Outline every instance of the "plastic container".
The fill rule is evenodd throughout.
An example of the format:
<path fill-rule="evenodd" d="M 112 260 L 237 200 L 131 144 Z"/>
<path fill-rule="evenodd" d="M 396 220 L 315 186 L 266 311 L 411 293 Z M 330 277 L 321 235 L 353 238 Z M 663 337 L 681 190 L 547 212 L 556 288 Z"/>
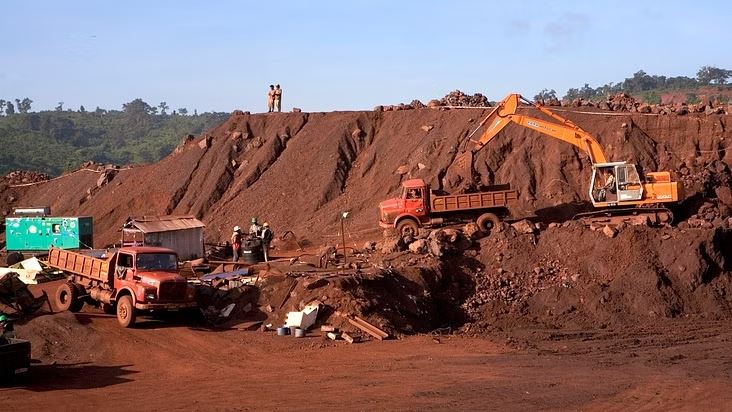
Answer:
<path fill-rule="evenodd" d="M 278 327 L 277 330 L 277 335 L 280 336 L 285 336 L 289 334 L 290 332 L 290 328 L 286 327 Z"/>
<path fill-rule="evenodd" d="M 295 330 L 294 336 L 297 338 L 301 338 L 305 337 L 306 333 L 307 332 L 303 329 L 297 328 Z"/>

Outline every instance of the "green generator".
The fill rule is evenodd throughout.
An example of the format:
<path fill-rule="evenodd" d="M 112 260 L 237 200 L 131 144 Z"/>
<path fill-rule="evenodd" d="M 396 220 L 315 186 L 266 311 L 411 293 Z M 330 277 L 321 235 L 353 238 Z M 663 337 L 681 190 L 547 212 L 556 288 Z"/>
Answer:
<path fill-rule="evenodd" d="M 61 217 L 39 216 L 23 216 L 19 217 L 7 217 L 5 223 L 7 251 L 46 251 L 51 247 L 70 249 L 91 248 L 93 244 L 93 230 L 91 217 Z"/>

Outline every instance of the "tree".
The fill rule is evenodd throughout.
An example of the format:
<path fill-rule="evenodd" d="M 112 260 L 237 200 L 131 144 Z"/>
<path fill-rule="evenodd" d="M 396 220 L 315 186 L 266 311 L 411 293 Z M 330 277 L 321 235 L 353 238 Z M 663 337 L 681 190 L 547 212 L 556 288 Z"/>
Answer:
<path fill-rule="evenodd" d="M 100 117 L 107 113 L 107 111 L 103 109 L 102 109 L 98 106 L 97 106 L 94 112 L 96 115 Z"/>
<path fill-rule="evenodd" d="M 85 113 L 86 111 L 83 105 L 81 105 L 79 109 L 80 114 L 81 113 Z"/>
<path fill-rule="evenodd" d="M 702 66 L 697 73 L 697 78 L 699 82 L 706 85 L 711 84 L 717 84 L 721 85 L 726 84 L 727 78 L 732 77 L 732 70 L 721 69 L 716 67 L 708 66 Z"/>
<path fill-rule="evenodd" d="M 188 114 L 188 110 L 185 108 L 179 108 L 178 111 L 179 114 L 184 116 Z"/>
<path fill-rule="evenodd" d="M 15 108 L 11 101 L 7 101 L 6 103 L 6 107 L 5 111 L 6 115 L 10 116 L 15 114 Z"/>
<path fill-rule="evenodd" d="M 4 110 L 6 103 L 7 102 L 3 99 L 0 99 L 0 114 L 1 116 L 4 112 Z"/>
<path fill-rule="evenodd" d="M 62 102 L 58 102 L 58 104 L 55 108 L 55 111 L 63 111 L 63 106 L 64 102 L 60 101 Z"/>
<path fill-rule="evenodd" d="M 24 100 L 17 102 L 18 110 L 21 113 L 27 113 L 31 110 L 31 105 L 33 101 L 27 97 L 22 99 Z"/>
<path fill-rule="evenodd" d="M 130 102 L 123 104 L 123 110 L 126 114 L 137 115 L 146 115 L 152 113 L 152 107 L 141 99 L 142 98 L 137 98 Z"/>
<path fill-rule="evenodd" d="M 553 100 L 557 99 L 556 92 L 554 89 L 549 90 L 547 89 L 542 89 L 538 94 L 534 96 L 534 100 L 537 101 L 542 101 Z"/>
<path fill-rule="evenodd" d="M 166 110 L 170 108 L 169 107 L 166 102 L 162 101 L 158 106 L 160 109 L 160 114 L 163 115 L 167 115 Z"/>

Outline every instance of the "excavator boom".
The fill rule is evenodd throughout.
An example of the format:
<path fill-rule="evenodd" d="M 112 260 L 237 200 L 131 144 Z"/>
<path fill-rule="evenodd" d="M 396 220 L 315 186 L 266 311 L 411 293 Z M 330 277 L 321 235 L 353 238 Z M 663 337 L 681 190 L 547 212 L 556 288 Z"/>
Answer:
<path fill-rule="evenodd" d="M 476 131 L 481 127 L 487 124 L 487 128 L 477 141 L 470 139 L 477 144 L 471 151 L 475 153 L 491 140 L 504 128 L 511 123 L 515 123 L 519 125 L 572 144 L 589 155 L 592 164 L 599 163 L 606 163 L 607 159 L 599 143 L 595 138 L 571 121 L 560 116 L 537 104 L 529 102 L 518 94 L 510 94 L 499 103 L 480 124 Z M 525 115 L 516 114 L 521 100 L 535 107 L 543 113 L 559 122 L 558 124 Z"/>

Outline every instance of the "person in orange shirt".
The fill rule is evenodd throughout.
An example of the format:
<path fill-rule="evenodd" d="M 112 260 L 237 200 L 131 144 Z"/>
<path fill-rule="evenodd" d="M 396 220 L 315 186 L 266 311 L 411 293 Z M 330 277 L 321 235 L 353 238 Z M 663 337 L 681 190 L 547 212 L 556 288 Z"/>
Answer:
<path fill-rule="evenodd" d="M 277 84 L 275 89 L 274 100 L 274 105 L 277 112 L 281 112 L 281 105 L 282 89 L 281 89 L 279 84 Z"/>
<path fill-rule="evenodd" d="M 275 90 L 274 85 L 269 85 L 270 89 L 268 92 L 268 97 L 267 101 L 268 107 L 268 112 L 272 112 L 274 111 L 275 97 Z"/>

